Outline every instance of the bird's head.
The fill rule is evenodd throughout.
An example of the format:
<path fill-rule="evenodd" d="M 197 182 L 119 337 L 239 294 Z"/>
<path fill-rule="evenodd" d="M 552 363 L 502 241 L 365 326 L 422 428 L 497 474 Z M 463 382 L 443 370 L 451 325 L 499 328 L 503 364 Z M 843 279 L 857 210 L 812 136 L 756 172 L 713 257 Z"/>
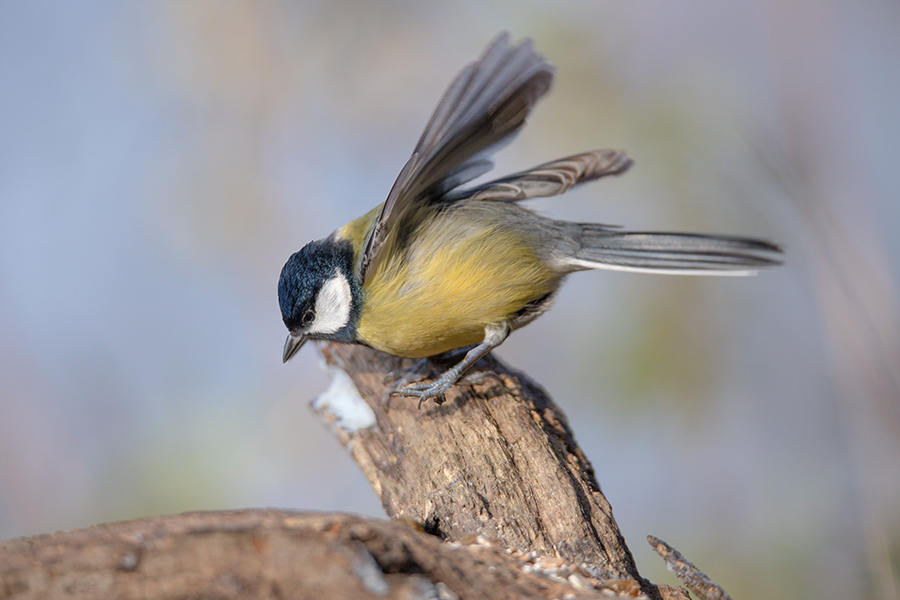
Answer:
<path fill-rule="evenodd" d="M 359 291 L 352 273 L 353 252 L 349 244 L 337 242 L 330 238 L 311 242 L 290 257 L 282 269 L 278 287 L 279 301 L 283 320 L 289 332 L 284 348 L 283 361 L 289 360 L 300 348 L 308 338 L 332 340 L 347 343 L 355 342 L 355 332 L 359 309 Z"/>

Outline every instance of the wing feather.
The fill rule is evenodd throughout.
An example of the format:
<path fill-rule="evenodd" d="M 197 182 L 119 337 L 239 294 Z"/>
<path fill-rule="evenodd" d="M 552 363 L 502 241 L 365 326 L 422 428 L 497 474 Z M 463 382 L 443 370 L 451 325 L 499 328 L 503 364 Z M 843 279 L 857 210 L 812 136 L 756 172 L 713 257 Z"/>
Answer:
<path fill-rule="evenodd" d="M 357 280 L 362 283 L 384 255 L 399 250 L 425 208 L 442 198 L 447 192 L 483 174 L 494 165 L 488 155 L 510 139 L 521 128 L 534 103 L 550 89 L 554 68 L 534 51 L 530 39 L 510 47 L 509 34 L 503 33 L 492 42 L 480 59 L 465 68 L 452 83 L 436 108 L 411 157 L 403 167 L 384 204 L 380 215 L 367 239 L 357 273 Z"/>
<path fill-rule="evenodd" d="M 528 170 L 486 183 L 477 187 L 457 192 L 454 196 L 459 199 L 505 201 L 515 202 L 531 198 L 552 196 L 562 194 L 574 186 L 606 176 L 623 174 L 632 164 L 632 159 L 622 150 L 597 150 L 571 156 L 543 164 Z"/>

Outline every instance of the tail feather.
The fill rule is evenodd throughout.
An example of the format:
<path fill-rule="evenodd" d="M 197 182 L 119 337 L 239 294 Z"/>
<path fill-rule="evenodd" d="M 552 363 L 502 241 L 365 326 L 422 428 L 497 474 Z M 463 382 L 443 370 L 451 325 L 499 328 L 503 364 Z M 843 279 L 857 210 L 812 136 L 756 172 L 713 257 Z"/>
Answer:
<path fill-rule="evenodd" d="M 565 262 L 575 269 L 604 269 L 671 274 L 714 275 L 753 275 L 760 269 L 782 265 L 780 258 L 781 248 L 769 242 L 751 238 L 721 235 L 677 233 L 616 231 L 600 226 L 584 224 L 578 239 L 579 246 Z"/>

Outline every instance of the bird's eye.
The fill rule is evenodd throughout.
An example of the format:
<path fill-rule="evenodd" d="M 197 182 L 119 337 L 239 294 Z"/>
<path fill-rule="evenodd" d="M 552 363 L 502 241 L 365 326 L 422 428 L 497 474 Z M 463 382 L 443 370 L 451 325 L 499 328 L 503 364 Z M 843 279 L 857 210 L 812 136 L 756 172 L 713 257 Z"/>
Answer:
<path fill-rule="evenodd" d="M 314 321 L 315 317 L 315 313 L 313 309 L 309 309 L 305 311 L 302 317 L 301 322 L 303 326 L 309 326 Z"/>

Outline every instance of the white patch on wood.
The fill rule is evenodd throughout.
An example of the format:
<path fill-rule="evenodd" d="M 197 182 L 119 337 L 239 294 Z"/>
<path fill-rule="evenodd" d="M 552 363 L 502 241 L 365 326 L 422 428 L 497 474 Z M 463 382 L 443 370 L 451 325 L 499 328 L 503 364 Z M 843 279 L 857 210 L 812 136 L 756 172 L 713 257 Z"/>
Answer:
<path fill-rule="evenodd" d="M 360 395 L 354 383 L 347 373 L 337 367 L 329 366 L 325 368 L 333 380 L 327 390 L 313 400 L 312 405 L 314 410 L 321 413 L 328 413 L 334 417 L 336 425 L 350 434 L 373 427 L 376 423 L 375 415 L 371 408 Z"/>

